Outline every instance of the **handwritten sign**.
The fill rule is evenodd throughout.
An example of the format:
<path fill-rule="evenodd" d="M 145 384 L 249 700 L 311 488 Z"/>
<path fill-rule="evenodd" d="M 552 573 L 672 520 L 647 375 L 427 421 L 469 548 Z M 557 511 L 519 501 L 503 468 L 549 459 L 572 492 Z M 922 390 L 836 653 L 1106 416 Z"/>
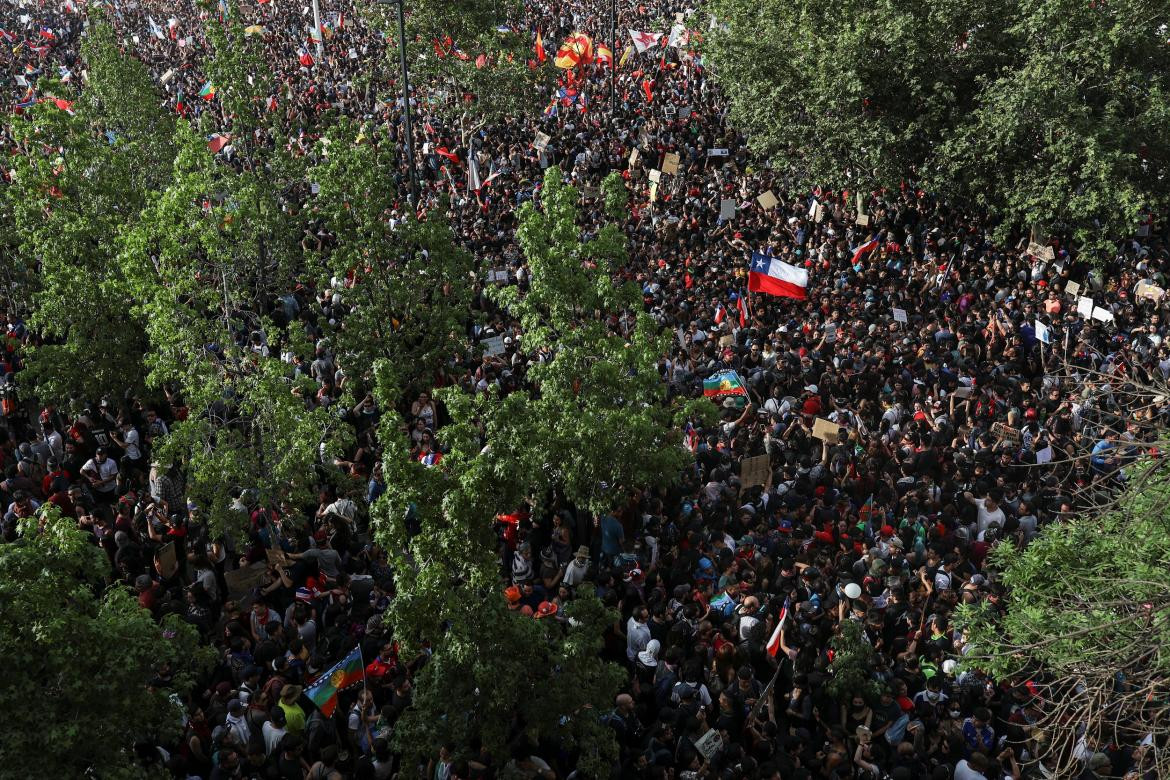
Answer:
<path fill-rule="evenodd" d="M 1155 301 L 1160 301 L 1165 294 L 1165 290 L 1157 286 L 1144 282 L 1138 284 L 1135 293 L 1137 297 L 1144 298 Z"/>
<path fill-rule="evenodd" d="M 709 762 L 723 747 L 723 741 L 721 735 L 716 729 L 712 728 L 707 731 L 704 735 L 694 742 L 695 747 Z"/>
<path fill-rule="evenodd" d="M 1077 308 L 1077 313 L 1081 316 L 1087 319 L 1091 317 L 1094 309 L 1094 302 L 1092 298 L 1082 296 L 1078 299 Z"/>
<path fill-rule="evenodd" d="M 662 169 L 664 173 L 673 175 L 677 173 L 680 159 L 678 154 L 674 153 L 667 153 L 664 158 Z"/>
<path fill-rule="evenodd" d="M 778 200 L 772 191 L 768 190 L 757 197 L 757 200 L 762 208 L 769 210 L 776 207 L 778 204 Z"/>
<path fill-rule="evenodd" d="M 1113 312 L 1102 307 L 1094 307 L 1091 315 L 1092 319 L 1104 322 L 1112 322 L 1114 318 Z"/>
<path fill-rule="evenodd" d="M 824 221 L 827 212 L 824 205 L 819 202 L 815 204 L 815 212 L 813 216 L 814 222 L 818 223 L 818 224 Z"/>
<path fill-rule="evenodd" d="M 1072 297 L 1076 297 L 1079 295 L 1081 288 L 1078 282 L 1070 281 L 1065 284 L 1064 293 Z"/>
<path fill-rule="evenodd" d="M 628 161 L 629 168 L 636 164 L 639 158 L 639 151 L 636 147 L 631 152 Z"/>
<path fill-rule="evenodd" d="M 649 181 L 653 183 L 659 183 L 661 180 L 662 172 L 656 169 L 650 169 L 648 173 Z"/>
<path fill-rule="evenodd" d="M 765 454 L 743 459 L 741 466 L 740 480 L 742 492 L 753 486 L 760 485 L 766 486 L 770 483 L 771 477 L 770 456 Z"/>
<path fill-rule="evenodd" d="M 504 336 L 495 336 L 485 340 L 483 343 L 485 354 L 489 356 L 497 356 L 504 353 Z"/>
<path fill-rule="evenodd" d="M 1001 422 L 992 423 L 991 432 L 1002 442 L 1013 445 L 1018 445 L 1020 441 L 1020 433 L 1018 429 L 1010 427 Z"/>
<path fill-rule="evenodd" d="M 859 214 L 856 219 L 856 225 L 861 226 L 868 226 L 870 223 L 870 216 L 863 214 Z"/>
<path fill-rule="evenodd" d="M 550 136 L 542 132 L 537 132 L 533 145 L 534 148 L 540 151 L 546 149 L 551 139 Z"/>
<path fill-rule="evenodd" d="M 908 323 L 908 319 L 907 312 L 903 309 L 896 307 L 892 309 L 893 319 L 897 322 L 905 324 Z"/>

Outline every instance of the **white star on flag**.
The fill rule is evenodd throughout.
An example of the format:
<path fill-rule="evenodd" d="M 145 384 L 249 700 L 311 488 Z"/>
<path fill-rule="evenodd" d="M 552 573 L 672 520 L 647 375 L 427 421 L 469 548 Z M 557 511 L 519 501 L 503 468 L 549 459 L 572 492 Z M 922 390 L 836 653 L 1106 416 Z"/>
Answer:
<path fill-rule="evenodd" d="M 630 29 L 629 32 L 638 53 L 642 53 L 658 45 L 662 35 L 658 33 L 641 32 Z"/>

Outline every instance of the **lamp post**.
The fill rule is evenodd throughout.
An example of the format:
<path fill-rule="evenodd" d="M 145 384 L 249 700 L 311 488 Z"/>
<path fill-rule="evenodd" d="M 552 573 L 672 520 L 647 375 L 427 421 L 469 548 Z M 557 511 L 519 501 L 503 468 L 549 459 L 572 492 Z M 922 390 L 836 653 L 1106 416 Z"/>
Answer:
<path fill-rule="evenodd" d="M 617 63 L 613 59 L 617 54 L 619 48 L 616 33 L 617 5 L 617 0 L 611 0 L 610 32 L 611 50 L 611 64 L 610 93 L 611 115 L 616 114 L 616 71 Z"/>
<path fill-rule="evenodd" d="M 413 206 L 417 207 L 419 202 L 419 187 L 414 157 L 410 97 L 410 88 L 405 43 L 404 0 L 373 0 L 378 5 L 395 5 L 397 9 L 397 20 L 402 88 L 402 93 L 406 155 L 409 172 L 409 190 L 410 200 Z"/>

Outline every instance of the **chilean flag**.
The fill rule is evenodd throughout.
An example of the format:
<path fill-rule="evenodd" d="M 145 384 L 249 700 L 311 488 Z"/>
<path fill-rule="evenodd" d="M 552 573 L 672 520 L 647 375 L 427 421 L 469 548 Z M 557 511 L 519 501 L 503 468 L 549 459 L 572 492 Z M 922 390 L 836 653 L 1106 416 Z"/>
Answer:
<path fill-rule="evenodd" d="M 875 236 L 866 242 L 854 249 L 851 264 L 856 266 L 862 257 L 878 248 L 879 242 Z"/>
<path fill-rule="evenodd" d="M 761 292 L 777 296 L 787 297 L 803 300 L 807 298 L 808 274 L 807 270 L 786 263 L 778 259 L 769 257 L 761 253 L 753 253 L 749 273 L 749 292 Z"/>
<path fill-rule="evenodd" d="M 776 627 L 771 637 L 767 642 L 766 649 L 770 656 L 776 657 L 780 650 L 780 638 L 787 615 L 787 605 L 780 610 Z"/>

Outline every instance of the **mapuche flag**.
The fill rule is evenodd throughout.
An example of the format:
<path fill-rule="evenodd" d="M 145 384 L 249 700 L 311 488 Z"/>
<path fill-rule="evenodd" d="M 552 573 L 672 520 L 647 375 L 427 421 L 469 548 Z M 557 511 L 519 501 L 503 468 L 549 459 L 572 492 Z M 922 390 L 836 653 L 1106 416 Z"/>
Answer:
<path fill-rule="evenodd" d="M 807 298 L 808 274 L 807 270 L 760 253 L 753 253 L 749 271 L 749 290 L 753 292 L 761 292 L 777 296 L 789 297 L 802 300 Z"/>
<path fill-rule="evenodd" d="M 340 662 L 322 674 L 319 679 L 306 689 L 305 694 L 318 708 L 325 717 L 330 717 L 336 708 L 340 691 L 360 682 L 364 682 L 365 672 L 360 646 L 355 648 Z"/>
<path fill-rule="evenodd" d="M 724 371 L 715 374 L 704 380 L 704 396 L 708 398 L 715 398 L 737 396 L 747 396 L 748 392 L 742 378 L 734 371 Z"/>

